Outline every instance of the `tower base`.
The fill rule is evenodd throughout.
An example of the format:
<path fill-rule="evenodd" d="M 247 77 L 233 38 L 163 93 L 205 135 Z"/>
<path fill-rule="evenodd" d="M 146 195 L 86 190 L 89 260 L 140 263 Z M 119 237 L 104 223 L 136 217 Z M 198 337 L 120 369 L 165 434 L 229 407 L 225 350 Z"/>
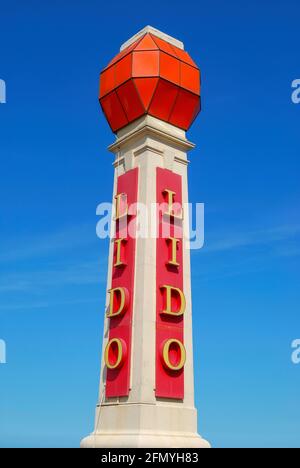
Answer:
<path fill-rule="evenodd" d="M 129 434 L 121 433 L 117 434 L 93 433 L 81 441 L 80 447 L 83 448 L 210 448 L 210 444 L 200 436 L 197 434 L 167 434 L 143 433 Z"/>
<path fill-rule="evenodd" d="M 154 405 L 148 404 L 122 404 L 116 405 L 112 404 L 98 405 L 96 409 L 96 420 L 95 429 L 93 433 L 81 441 L 81 448 L 209 448 L 210 444 L 197 433 L 197 413 L 195 408 L 184 407 L 170 403 L 162 403 L 160 402 Z"/>

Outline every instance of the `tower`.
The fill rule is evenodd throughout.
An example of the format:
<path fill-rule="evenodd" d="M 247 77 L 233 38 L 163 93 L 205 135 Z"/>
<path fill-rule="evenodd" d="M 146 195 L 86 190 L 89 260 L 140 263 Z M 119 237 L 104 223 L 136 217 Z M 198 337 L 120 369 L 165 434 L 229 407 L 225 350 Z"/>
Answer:
<path fill-rule="evenodd" d="M 115 155 L 114 166 L 115 174 L 113 194 L 115 208 L 112 220 L 114 231 L 110 244 L 106 304 L 99 399 L 96 410 L 95 431 L 81 442 L 82 447 L 176 447 L 201 448 L 210 445 L 197 434 L 197 412 L 194 406 L 194 396 L 190 254 L 188 242 L 183 235 L 189 227 L 188 211 L 184 209 L 188 201 L 187 170 L 188 164 L 187 153 L 195 146 L 186 139 L 186 132 L 200 111 L 200 71 L 179 41 L 151 27 L 147 26 L 121 46 L 120 52 L 100 74 L 100 105 L 117 140 L 108 148 Z"/>

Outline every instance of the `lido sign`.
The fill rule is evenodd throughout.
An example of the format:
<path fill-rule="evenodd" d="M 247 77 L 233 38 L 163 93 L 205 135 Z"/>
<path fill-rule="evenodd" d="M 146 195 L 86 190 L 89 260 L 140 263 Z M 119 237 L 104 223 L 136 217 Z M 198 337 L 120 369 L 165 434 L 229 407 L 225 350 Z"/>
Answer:
<path fill-rule="evenodd" d="M 157 168 L 156 176 L 157 180 L 157 225 L 156 291 L 152 291 L 156 296 L 156 354 L 153 358 L 156 363 L 156 396 L 176 399 L 184 397 L 184 367 L 186 360 L 186 352 L 184 344 L 184 315 L 186 308 L 186 301 L 183 289 L 183 250 L 182 246 L 183 234 L 182 223 L 183 219 L 181 177 L 169 170 Z M 138 183 L 138 167 L 118 177 L 117 182 L 117 192 L 115 198 L 115 237 L 113 241 L 112 271 L 111 286 L 108 292 L 109 296 L 109 303 L 106 315 L 109 320 L 109 336 L 104 355 L 107 372 L 106 397 L 120 397 L 129 395 L 130 380 L 132 324 L 133 320 L 134 274 L 136 251 L 136 239 L 132 234 L 136 225 L 136 212 L 131 208 L 136 203 Z M 131 236 L 127 232 L 128 220 L 131 226 Z M 167 237 L 163 236 L 165 231 L 171 234 Z M 134 312 L 141 315 L 143 310 L 138 310 Z"/>

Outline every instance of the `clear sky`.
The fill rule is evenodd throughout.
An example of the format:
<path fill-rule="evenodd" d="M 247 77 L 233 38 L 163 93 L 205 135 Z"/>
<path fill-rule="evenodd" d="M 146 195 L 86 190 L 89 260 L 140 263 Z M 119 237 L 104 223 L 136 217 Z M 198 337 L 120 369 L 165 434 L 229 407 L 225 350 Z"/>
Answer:
<path fill-rule="evenodd" d="M 291 102 L 291 81 L 300 77 L 299 58 L 299 25 L 300 5 L 298 0 L 245 2 L 228 0 L 193 1 L 109 2 L 86 0 L 16 1 L 0 2 L 0 78 L 7 83 L 7 103 L 0 106 L 0 246 L 0 338 L 7 342 L 7 365 L 0 365 L 0 446 L 78 446 L 80 439 L 92 430 L 98 387 L 107 261 L 107 242 L 99 240 L 95 234 L 97 204 L 111 199 L 113 175 L 112 157 L 105 148 L 115 140 L 97 103 L 99 72 L 117 52 L 120 44 L 148 24 L 180 39 L 202 70 L 202 90 L 203 110 L 187 136 L 198 145 L 190 155 L 189 181 L 191 202 L 205 202 L 205 249 L 192 252 L 196 401 L 199 412 L 199 430 L 215 447 L 242 446 L 300 446 L 300 367 L 291 363 L 291 342 L 300 336 L 300 295 L 299 272 L 300 237 L 299 204 L 300 106 Z"/>

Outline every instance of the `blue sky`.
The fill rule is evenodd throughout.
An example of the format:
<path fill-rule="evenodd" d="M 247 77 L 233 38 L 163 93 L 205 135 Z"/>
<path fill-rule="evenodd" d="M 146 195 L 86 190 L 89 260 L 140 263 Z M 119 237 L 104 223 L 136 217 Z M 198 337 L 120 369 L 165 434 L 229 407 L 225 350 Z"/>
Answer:
<path fill-rule="evenodd" d="M 7 104 L 0 106 L 0 197 L 0 338 L 7 342 L 7 365 L 0 365 L 0 446 L 78 446 L 80 439 L 92 430 L 98 386 L 107 260 L 107 242 L 96 239 L 96 205 L 111 198 L 113 172 L 107 146 L 114 138 L 99 108 L 97 100 L 99 71 L 118 51 L 119 45 L 148 24 L 182 40 L 202 71 L 202 93 L 203 111 L 189 132 L 189 138 L 198 145 L 190 155 L 189 181 L 191 202 L 205 202 L 205 248 L 192 253 L 196 399 L 199 415 L 199 431 L 216 447 L 281 446 L 300 447 L 300 408 L 299 401 L 300 367 L 291 363 L 291 341 L 300 337 L 299 303 L 300 299 L 299 268 L 300 240 L 299 203 L 300 106 L 291 102 L 291 82 L 299 76 L 299 2 L 295 1 L 152 1 L 151 6 L 142 2 L 56 1 L 12 1 L 0 3 L 0 77 L 7 83 Z"/>

